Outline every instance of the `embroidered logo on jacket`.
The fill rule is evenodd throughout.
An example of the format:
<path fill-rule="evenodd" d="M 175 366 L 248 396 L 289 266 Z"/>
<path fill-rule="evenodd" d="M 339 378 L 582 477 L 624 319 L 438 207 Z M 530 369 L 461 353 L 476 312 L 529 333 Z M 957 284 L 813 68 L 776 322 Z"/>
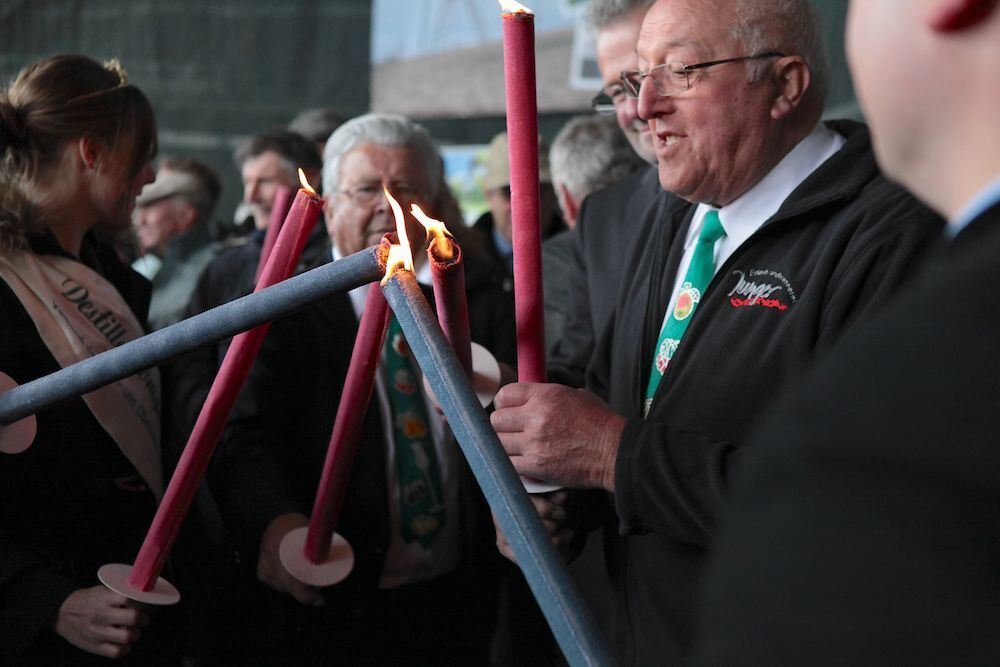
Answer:
<path fill-rule="evenodd" d="M 751 269 L 745 273 L 739 270 L 735 270 L 731 273 L 736 279 L 736 284 L 728 293 L 730 304 L 733 308 L 741 308 L 754 307 L 774 309 L 780 312 L 786 311 L 791 303 L 795 303 L 796 299 L 795 293 L 787 279 L 780 273 L 776 271 L 763 269 Z"/>

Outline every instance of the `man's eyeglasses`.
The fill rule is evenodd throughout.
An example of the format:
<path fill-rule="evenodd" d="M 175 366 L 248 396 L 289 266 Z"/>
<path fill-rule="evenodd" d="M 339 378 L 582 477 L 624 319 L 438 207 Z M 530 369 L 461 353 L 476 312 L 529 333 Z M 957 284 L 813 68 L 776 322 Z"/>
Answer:
<path fill-rule="evenodd" d="M 613 115 L 616 111 L 616 106 L 624 101 L 628 95 L 623 84 L 616 83 L 605 87 L 591 100 L 591 105 L 595 112 L 602 115 Z"/>
<path fill-rule="evenodd" d="M 338 188 L 334 192 L 345 194 L 351 198 L 354 202 L 361 206 L 371 206 L 385 198 L 382 183 L 364 185 L 354 188 Z M 388 186 L 390 194 L 398 200 L 413 201 L 421 198 L 421 194 L 405 186 L 393 186 Z"/>
<path fill-rule="evenodd" d="M 735 62 L 778 57 L 784 57 L 782 53 L 775 51 L 689 65 L 678 62 L 670 62 L 655 66 L 644 72 L 637 70 L 622 71 L 620 78 L 628 95 L 635 98 L 639 96 L 640 89 L 643 82 L 647 77 L 651 78 L 655 89 L 658 95 L 666 97 L 682 93 L 691 87 L 690 72 L 718 65 Z"/>

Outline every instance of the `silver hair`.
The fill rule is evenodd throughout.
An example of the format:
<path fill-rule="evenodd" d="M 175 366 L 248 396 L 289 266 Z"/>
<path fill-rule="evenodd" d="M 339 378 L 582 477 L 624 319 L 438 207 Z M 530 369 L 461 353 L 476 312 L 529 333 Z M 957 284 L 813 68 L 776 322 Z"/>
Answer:
<path fill-rule="evenodd" d="M 424 163 L 431 191 L 425 195 L 435 199 L 439 194 L 443 183 L 443 162 L 439 152 L 429 134 L 425 128 L 400 115 L 379 113 L 370 113 L 345 122 L 329 137 L 324 150 L 322 175 L 324 193 L 331 193 L 336 191 L 340 176 L 339 169 L 343 156 L 358 146 L 368 143 L 384 146 L 403 146 L 417 151 Z"/>
<path fill-rule="evenodd" d="M 574 118 L 567 122 L 556 136 L 549 153 L 553 183 L 563 183 L 575 197 L 580 199 L 629 175 L 647 164 L 635 152 L 613 117 L 589 115 Z"/>
<path fill-rule="evenodd" d="M 626 18 L 639 9 L 647 10 L 654 2 L 654 0 L 590 0 L 586 10 L 586 22 L 591 31 L 596 33 Z"/>
<path fill-rule="evenodd" d="M 822 106 L 825 102 L 829 87 L 829 60 L 824 46 L 817 11 L 810 0 L 737 0 L 733 35 L 745 49 L 747 55 L 781 49 L 788 55 L 799 55 L 803 57 L 811 74 L 811 95 Z M 768 69 L 770 62 L 765 60 L 747 61 L 748 79 L 752 82 L 761 81 Z"/>

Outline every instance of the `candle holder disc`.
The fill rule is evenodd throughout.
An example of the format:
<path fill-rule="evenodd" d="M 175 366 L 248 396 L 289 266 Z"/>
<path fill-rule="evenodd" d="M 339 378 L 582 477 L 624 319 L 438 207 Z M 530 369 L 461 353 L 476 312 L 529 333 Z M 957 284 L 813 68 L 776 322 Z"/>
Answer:
<path fill-rule="evenodd" d="M 98 578 L 107 588 L 127 598 L 146 604 L 158 606 L 169 606 L 179 602 L 181 595 L 177 588 L 162 577 L 158 577 L 154 587 L 148 591 L 142 591 L 128 582 L 133 569 L 132 565 L 120 564 L 104 564 L 98 571 Z"/>
<path fill-rule="evenodd" d="M 304 526 L 288 532 L 279 545 L 279 557 L 285 569 L 297 579 L 307 584 L 319 587 L 331 586 L 345 579 L 352 571 L 355 559 L 353 549 L 342 535 L 334 533 L 329 549 L 324 560 L 319 563 L 313 563 L 305 556 L 305 545 L 309 527 Z"/>
<path fill-rule="evenodd" d="M 37 421 L 34 415 L 29 416 L 10 424 L 0 424 L 0 452 L 8 454 L 19 454 L 28 449 L 34 441 L 37 431 Z M 0 393 L 13 389 L 19 386 L 16 381 L 0 371 Z"/>

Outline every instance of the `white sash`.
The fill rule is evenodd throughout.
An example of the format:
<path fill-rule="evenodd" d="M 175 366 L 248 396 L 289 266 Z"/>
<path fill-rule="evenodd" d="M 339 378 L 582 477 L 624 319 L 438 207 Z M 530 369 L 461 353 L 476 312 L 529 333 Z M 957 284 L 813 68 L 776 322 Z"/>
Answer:
<path fill-rule="evenodd" d="M 77 261 L 53 255 L 38 256 L 23 249 L 0 257 L 0 276 L 11 288 L 30 316 L 43 342 L 61 366 L 65 367 L 144 335 L 142 327 L 114 286 L 101 276 Z M 121 451 L 137 470 L 158 500 L 163 496 L 163 484 L 160 459 L 160 381 L 158 369 L 152 368 L 86 394 L 82 398 L 99 423 L 117 443 Z"/>

